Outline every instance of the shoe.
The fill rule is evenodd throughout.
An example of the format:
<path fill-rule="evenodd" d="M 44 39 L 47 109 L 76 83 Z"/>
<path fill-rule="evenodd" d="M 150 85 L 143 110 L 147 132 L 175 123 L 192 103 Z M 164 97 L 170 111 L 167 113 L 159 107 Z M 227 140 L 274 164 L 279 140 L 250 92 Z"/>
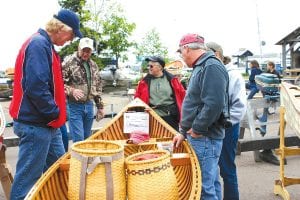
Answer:
<path fill-rule="evenodd" d="M 272 150 L 263 150 L 263 151 L 259 153 L 259 158 L 264 161 L 278 166 L 280 165 L 280 163 L 277 157 L 273 154 Z"/>
<path fill-rule="evenodd" d="M 264 137 L 266 133 L 266 129 L 259 127 L 257 127 L 256 130 L 258 130 L 262 137 Z"/>

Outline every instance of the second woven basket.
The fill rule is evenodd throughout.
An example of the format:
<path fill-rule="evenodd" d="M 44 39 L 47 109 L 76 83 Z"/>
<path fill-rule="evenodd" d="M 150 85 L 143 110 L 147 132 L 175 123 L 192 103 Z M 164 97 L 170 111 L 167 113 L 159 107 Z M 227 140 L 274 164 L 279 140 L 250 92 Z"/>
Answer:
<path fill-rule="evenodd" d="M 171 200 L 178 200 L 178 188 L 176 178 L 174 173 L 173 168 L 170 162 L 170 153 L 165 150 L 152 150 L 150 151 L 146 151 L 139 153 L 134 154 L 130 156 L 125 159 L 125 163 L 127 168 L 127 192 L 128 200 L 135 200 L 139 199 L 148 200 L 158 199 Z M 142 160 L 137 159 L 142 157 L 151 159 Z M 152 157 L 155 155 L 156 159 Z"/>

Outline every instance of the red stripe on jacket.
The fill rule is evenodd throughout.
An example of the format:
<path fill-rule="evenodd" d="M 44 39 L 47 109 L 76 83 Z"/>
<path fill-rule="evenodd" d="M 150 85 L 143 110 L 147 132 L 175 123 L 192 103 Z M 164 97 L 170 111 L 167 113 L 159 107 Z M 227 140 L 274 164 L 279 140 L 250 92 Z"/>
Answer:
<path fill-rule="evenodd" d="M 64 84 L 62 76 L 62 71 L 60 59 L 58 54 L 52 49 L 52 72 L 54 92 L 53 97 L 54 95 L 54 100 L 59 109 L 59 117 L 56 119 L 51 121 L 47 125 L 54 128 L 58 128 L 62 126 L 66 121 L 66 99 L 64 91 Z M 25 56 L 26 50 L 32 38 L 40 33 L 34 33 L 23 45 L 19 52 L 15 65 L 15 71 L 14 82 L 13 97 L 9 108 L 9 112 L 12 118 L 18 119 L 19 114 L 23 96 L 24 92 L 23 93 L 22 83 L 24 66 Z"/>

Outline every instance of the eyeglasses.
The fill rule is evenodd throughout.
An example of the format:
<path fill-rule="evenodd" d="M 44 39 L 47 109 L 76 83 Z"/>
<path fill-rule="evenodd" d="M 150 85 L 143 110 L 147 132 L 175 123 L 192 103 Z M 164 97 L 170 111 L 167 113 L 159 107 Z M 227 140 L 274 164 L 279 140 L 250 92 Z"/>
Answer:
<path fill-rule="evenodd" d="M 177 51 L 179 54 L 182 54 L 184 48 L 188 46 L 186 45 L 184 45 L 180 47 Z"/>
<path fill-rule="evenodd" d="M 160 66 L 158 65 L 154 65 L 148 64 L 147 67 L 152 68 L 155 66 Z"/>

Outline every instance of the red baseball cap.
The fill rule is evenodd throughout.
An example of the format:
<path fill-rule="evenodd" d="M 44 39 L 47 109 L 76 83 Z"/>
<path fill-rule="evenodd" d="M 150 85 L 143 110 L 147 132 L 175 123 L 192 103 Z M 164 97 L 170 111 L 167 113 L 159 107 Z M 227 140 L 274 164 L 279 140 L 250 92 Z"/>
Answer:
<path fill-rule="evenodd" d="M 197 43 L 204 44 L 204 38 L 201 36 L 197 34 L 192 34 L 191 33 L 184 35 L 181 39 L 179 45 L 180 46 L 181 46 L 191 43 Z"/>

